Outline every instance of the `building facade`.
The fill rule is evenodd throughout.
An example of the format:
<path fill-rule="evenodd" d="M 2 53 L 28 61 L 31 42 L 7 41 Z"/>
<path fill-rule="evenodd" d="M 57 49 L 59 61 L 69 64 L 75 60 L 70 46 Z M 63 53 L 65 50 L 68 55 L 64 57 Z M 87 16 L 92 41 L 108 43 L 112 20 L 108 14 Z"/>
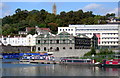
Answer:
<path fill-rule="evenodd" d="M 37 35 L 36 34 L 34 35 L 28 34 L 30 35 L 24 36 L 26 37 L 21 36 L 17 36 L 11 37 L 10 35 L 5 37 L 4 36 L 0 37 L 2 38 L 0 39 L 3 45 L 7 45 L 16 46 L 35 46 L 36 45 L 36 41 L 35 43 L 36 39 L 35 41 Z"/>
<path fill-rule="evenodd" d="M 98 44 L 99 48 L 111 48 L 118 49 L 118 39 L 119 41 L 118 34 L 118 24 L 107 24 L 105 25 L 69 25 L 69 27 L 58 27 L 58 34 L 64 31 L 68 32 L 69 33 L 75 35 L 73 36 L 80 34 L 84 34 L 90 38 L 92 38 L 95 33 L 98 39 Z"/>
<path fill-rule="evenodd" d="M 47 35 L 42 34 L 36 37 L 36 51 L 53 51 L 51 52 L 57 51 L 71 49 L 75 49 L 73 50 L 78 49 L 90 49 L 91 47 L 91 39 L 86 36 L 81 35 L 75 36 L 68 34 L 70 33 L 65 32 L 61 32 L 60 34 L 54 36 L 52 35 L 47 34 Z"/>

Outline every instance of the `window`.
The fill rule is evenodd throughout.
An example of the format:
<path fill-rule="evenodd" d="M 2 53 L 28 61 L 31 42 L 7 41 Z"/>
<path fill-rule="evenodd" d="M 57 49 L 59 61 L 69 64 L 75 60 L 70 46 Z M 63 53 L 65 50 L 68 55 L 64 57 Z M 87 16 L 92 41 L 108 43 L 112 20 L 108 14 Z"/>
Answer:
<path fill-rule="evenodd" d="M 72 43 L 72 40 L 68 41 L 71 43 Z"/>
<path fill-rule="evenodd" d="M 46 43 L 46 40 L 44 40 L 44 43 Z"/>
<path fill-rule="evenodd" d="M 68 48 L 71 49 L 72 49 L 72 47 Z"/>
<path fill-rule="evenodd" d="M 38 47 L 38 51 L 40 51 L 40 47 Z"/>
<path fill-rule="evenodd" d="M 61 32 L 61 29 L 60 30 Z"/>
<path fill-rule="evenodd" d="M 3 39 L 6 40 L 6 38 Z"/>
<path fill-rule="evenodd" d="M 84 60 L 73 60 L 73 62 L 84 62 Z"/>
<path fill-rule="evenodd" d="M 59 44 L 59 40 L 56 40 L 56 43 Z"/>
<path fill-rule="evenodd" d="M 73 31 L 73 29 L 70 30 Z"/>
<path fill-rule="evenodd" d="M 57 46 L 56 51 L 59 51 L 59 47 L 58 48 Z"/>
<path fill-rule="evenodd" d="M 65 49 L 65 47 L 62 48 Z"/>
<path fill-rule="evenodd" d="M 50 40 L 50 43 L 52 43 L 52 40 Z"/>
<path fill-rule="evenodd" d="M 63 43 L 65 43 L 65 40 L 63 40 Z"/>
<path fill-rule="evenodd" d="M 38 40 L 38 43 L 40 43 L 40 40 Z"/>
<path fill-rule="evenodd" d="M 67 32 L 67 29 L 66 30 Z"/>
<path fill-rule="evenodd" d="M 50 47 L 51 50 L 54 48 Z"/>
<path fill-rule="evenodd" d="M 64 29 L 63 30 L 64 32 Z"/>
<path fill-rule="evenodd" d="M 67 30 L 70 31 L 70 29 Z"/>
<path fill-rule="evenodd" d="M 46 51 L 46 47 L 44 47 L 44 51 Z"/>
<path fill-rule="evenodd" d="M 72 60 L 67 60 L 67 62 L 72 62 Z"/>

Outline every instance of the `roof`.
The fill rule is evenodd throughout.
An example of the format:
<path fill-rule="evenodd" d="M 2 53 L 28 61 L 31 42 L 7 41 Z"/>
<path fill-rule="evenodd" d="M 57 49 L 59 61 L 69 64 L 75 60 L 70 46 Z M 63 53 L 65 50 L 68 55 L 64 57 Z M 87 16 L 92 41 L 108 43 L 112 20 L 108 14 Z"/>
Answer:
<path fill-rule="evenodd" d="M 77 27 L 77 29 L 118 29 L 119 24 L 100 24 L 102 25 L 98 24 L 100 25 L 69 25 L 69 27 Z"/>
<path fill-rule="evenodd" d="M 26 27 L 26 31 L 28 31 L 28 32 L 32 30 L 33 29 L 35 29 L 35 27 Z M 48 28 L 38 28 L 41 30 L 49 31 L 50 33 L 50 29 Z"/>
<path fill-rule="evenodd" d="M 71 35 L 67 32 L 64 31 L 58 34 L 59 35 Z"/>
<path fill-rule="evenodd" d="M 28 31 L 28 32 L 32 30 L 33 29 L 35 29 L 35 27 L 26 27 L 26 31 Z"/>
<path fill-rule="evenodd" d="M 38 29 L 50 31 L 50 29 L 48 28 L 40 28 Z"/>
<path fill-rule="evenodd" d="M 86 38 L 90 38 L 84 34 L 79 34 L 75 37 Z"/>

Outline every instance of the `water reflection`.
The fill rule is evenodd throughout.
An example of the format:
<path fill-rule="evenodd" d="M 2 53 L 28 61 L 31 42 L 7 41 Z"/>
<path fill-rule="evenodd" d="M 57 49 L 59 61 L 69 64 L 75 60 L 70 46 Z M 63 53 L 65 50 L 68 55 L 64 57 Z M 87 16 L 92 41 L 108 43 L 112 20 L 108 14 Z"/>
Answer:
<path fill-rule="evenodd" d="M 12 68 L 10 67 L 4 67 L 4 64 L 3 67 L 3 76 L 118 76 L 119 74 L 120 68 L 104 68 L 94 67 L 84 66 L 80 66 L 64 65 L 32 65 L 26 66 L 23 64 L 22 63 L 19 67 L 15 64 L 11 64 Z"/>

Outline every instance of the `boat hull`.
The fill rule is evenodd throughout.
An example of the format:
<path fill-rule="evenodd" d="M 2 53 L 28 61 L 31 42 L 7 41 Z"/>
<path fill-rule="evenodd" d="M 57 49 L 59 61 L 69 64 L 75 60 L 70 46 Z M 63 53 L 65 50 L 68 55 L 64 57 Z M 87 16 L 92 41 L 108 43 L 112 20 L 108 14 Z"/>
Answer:
<path fill-rule="evenodd" d="M 101 64 L 98 66 L 103 67 L 115 67 L 120 68 L 120 64 L 112 65 L 114 64 Z"/>
<path fill-rule="evenodd" d="M 91 62 L 91 64 L 85 63 L 60 63 L 58 64 L 65 65 L 74 65 L 87 66 L 98 66 L 96 64 L 92 64 Z"/>

